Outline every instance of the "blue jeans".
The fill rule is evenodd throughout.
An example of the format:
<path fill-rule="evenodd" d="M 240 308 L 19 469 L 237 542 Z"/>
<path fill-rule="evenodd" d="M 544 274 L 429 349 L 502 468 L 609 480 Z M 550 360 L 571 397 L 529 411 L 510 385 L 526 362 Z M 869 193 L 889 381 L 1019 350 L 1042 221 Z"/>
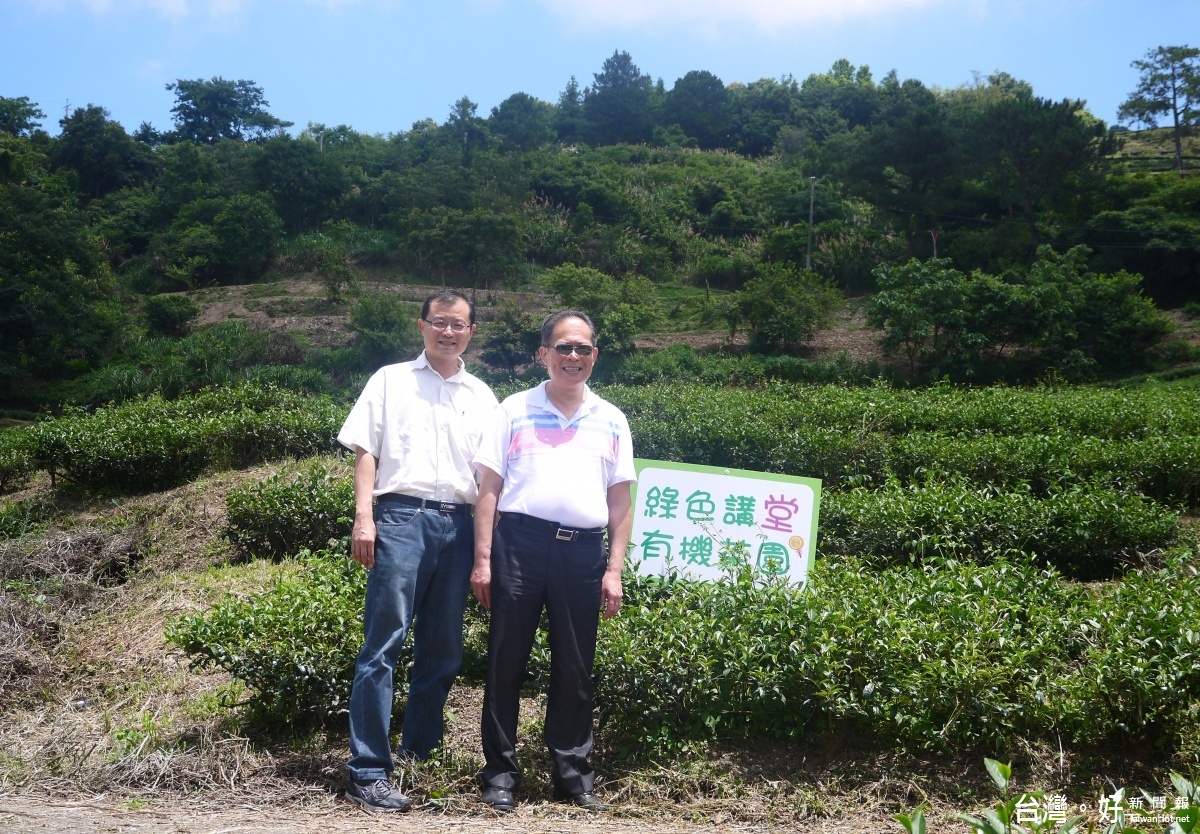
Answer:
<path fill-rule="evenodd" d="M 375 562 L 368 575 L 364 616 L 364 642 L 357 661 L 350 703 L 350 758 L 347 768 L 352 779 L 363 780 L 385 779 L 394 767 L 389 738 L 393 698 L 393 673 L 410 626 L 414 633 L 414 655 L 400 752 L 424 760 L 443 740 L 445 700 L 461 666 L 463 631 L 462 623 L 473 562 L 473 520 L 470 513 L 445 514 L 404 505 L 385 496 L 378 497 L 374 513 L 376 527 Z"/>

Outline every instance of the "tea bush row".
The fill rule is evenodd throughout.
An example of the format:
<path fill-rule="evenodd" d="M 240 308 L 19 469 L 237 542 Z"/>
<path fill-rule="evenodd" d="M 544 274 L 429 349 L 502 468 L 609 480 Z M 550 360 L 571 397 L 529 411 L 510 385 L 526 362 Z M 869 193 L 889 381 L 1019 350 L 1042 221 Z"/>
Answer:
<path fill-rule="evenodd" d="M 1085 581 L 1112 578 L 1144 554 L 1173 546 L 1179 537 L 1178 515 L 1142 496 L 1100 488 L 1073 487 L 1038 499 L 1027 486 L 1006 490 L 959 483 L 939 483 L 918 487 L 893 484 L 879 490 L 856 489 L 825 493 L 820 510 L 820 535 L 818 551 L 824 559 L 839 555 L 857 555 L 877 564 L 902 563 L 952 559 L 985 563 L 1001 558 L 1030 554 L 1041 564 L 1052 566 L 1069 578 Z"/>
<path fill-rule="evenodd" d="M 886 465 L 888 474 L 904 482 L 913 483 L 959 477 L 978 483 L 999 486 L 1029 485 L 1036 493 L 1045 494 L 1077 484 L 1090 483 L 1137 491 L 1163 503 L 1200 507 L 1200 436 L 1160 436 L 1127 440 L 1114 440 L 1058 434 L 1050 435 L 954 437 L 928 433 L 914 433 L 891 441 Z"/>
<path fill-rule="evenodd" d="M 251 687 L 249 705 L 252 715 L 269 727 L 326 721 L 347 712 L 356 659 L 362 640 L 362 620 L 367 572 L 345 555 L 345 546 L 321 551 L 300 551 L 295 560 L 281 563 L 282 572 L 265 590 L 244 598 L 231 596 L 204 612 L 187 614 L 170 623 L 166 639 L 183 650 L 197 668 L 219 668 L 228 672 Z M 472 602 L 465 619 L 463 674 L 479 682 L 484 678 L 487 638 L 486 612 Z M 403 646 L 395 671 L 394 689 L 398 707 L 402 707 L 412 655 L 412 640 Z"/>
<path fill-rule="evenodd" d="M 658 417 L 667 424 L 679 423 L 678 417 L 733 414 L 781 428 L 806 426 L 899 436 L 914 432 L 1015 435 L 1068 434 L 1117 440 L 1167 436 L 1200 436 L 1200 402 L 1186 385 L 1151 384 L 1121 389 L 1077 387 L 1012 388 L 1001 386 L 970 388 L 944 385 L 918 389 L 900 389 L 881 384 L 865 387 L 834 385 L 771 384 L 759 387 L 730 389 L 719 384 L 663 383 L 640 387 L 606 386 L 603 393 L 632 416 Z"/>
<path fill-rule="evenodd" d="M 230 597 L 206 612 L 185 615 L 168 626 L 167 639 L 188 654 L 197 668 L 222 668 L 252 689 L 250 707 L 255 716 L 267 725 L 281 725 L 330 717 L 347 711 L 356 658 L 362 639 L 362 614 L 365 595 L 366 573 L 353 561 L 331 555 L 300 559 L 263 591 L 247 598 Z M 405 661 L 397 666 L 397 689 L 403 689 Z"/>
<path fill-rule="evenodd" d="M 350 534 L 354 509 L 353 480 L 343 467 L 332 466 L 325 459 L 306 462 L 298 471 L 287 474 L 277 473 L 259 482 L 233 488 L 226 495 L 226 526 L 223 534 L 243 555 L 260 558 L 294 554 L 303 549 L 319 549 L 330 541 Z"/>
<path fill-rule="evenodd" d="M 1002 557 L 1029 554 L 1076 580 L 1110 579 L 1144 554 L 1172 546 L 1179 536 L 1177 514 L 1143 496 L 1101 488 L 1073 487 L 1041 499 L 1025 485 L 1006 490 L 963 483 L 941 483 L 906 487 L 894 482 L 878 490 L 825 491 L 820 512 L 820 536 L 817 549 L 822 558 L 839 555 L 858 555 L 877 564 L 954 559 L 986 563 Z M 322 460 L 303 463 L 299 470 L 229 490 L 225 535 L 245 556 L 282 557 L 306 548 L 317 549 L 350 532 L 353 510 L 353 475 Z"/>
<path fill-rule="evenodd" d="M 621 616 L 607 624 L 598 649 L 597 686 L 602 713 L 620 738 L 668 746 L 680 739 L 756 734 L 801 738 L 820 731 L 854 729 L 906 749 L 941 749 L 968 744 L 999 752 L 1017 737 L 1051 739 L 1058 735 L 1080 746 L 1119 741 L 1160 744 L 1163 756 L 1200 741 L 1193 715 L 1200 695 L 1200 642 L 1195 628 L 1200 611 L 1200 581 L 1194 571 L 1178 566 L 1155 573 L 1136 573 L 1093 594 L 1082 586 L 1063 583 L 1054 572 L 1003 561 L 987 566 L 954 563 L 878 571 L 854 560 L 818 565 L 809 595 L 739 580 L 734 586 L 676 583 L 669 592 L 633 593 Z"/>
<path fill-rule="evenodd" d="M 1188 434 L 1200 405 L 1165 385 L 1132 390 L 999 391 L 993 395 L 952 389 L 917 392 L 825 386 L 778 386 L 753 390 L 684 385 L 655 385 L 644 388 L 608 387 L 603 392 L 628 412 L 639 457 L 818 477 L 829 487 L 924 481 L 958 475 L 980 484 L 1029 484 L 1040 494 L 1089 482 L 1138 491 L 1166 503 L 1200 507 L 1200 433 Z M 328 450 L 345 410 L 325 399 L 282 391 L 269 385 L 245 384 L 174 401 L 151 398 L 99 410 L 90 417 L 76 412 L 30 429 L 35 463 L 83 485 L 111 489 L 150 489 L 180 483 L 207 466 L 243 464 L 267 458 Z M 1023 434 L 995 414 L 1031 412 Z M 1135 431 L 1131 402 L 1142 410 L 1137 419 L 1157 432 Z M 248 403 L 249 391 L 269 392 Z M 1059 422 L 1068 428 L 1043 431 Z"/>
<path fill-rule="evenodd" d="M 1114 742 L 1155 743 L 1161 756 L 1200 748 L 1195 711 L 1200 695 L 1200 577 L 1186 564 L 1193 554 L 1175 554 L 1169 569 L 1136 573 L 1096 590 L 1063 582 L 1056 572 L 1005 559 L 986 566 L 955 562 L 879 570 L 854 559 L 817 564 L 808 591 L 757 581 L 747 569 L 726 584 L 627 577 L 626 601 L 619 616 L 602 623 L 594 675 L 601 732 L 607 744 L 636 751 L 668 750 L 697 740 L 752 735 L 799 739 L 851 730 L 907 751 L 976 748 L 1001 752 L 1018 737 L 1092 746 Z M 254 708 L 276 720 L 321 720 L 344 709 L 359 640 L 364 571 L 329 552 L 298 564 L 288 577 L 250 599 L 231 599 L 206 613 L 187 615 L 170 627 L 170 638 L 198 663 L 225 669 L 251 686 Z M 486 647 L 481 613 L 473 603 L 467 626 L 467 658 L 479 658 Z M 545 679 L 546 654 L 535 651 L 529 672 L 535 681 Z"/>
<path fill-rule="evenodd" d="M 307 457 L 332 449 L 333 437 L 346 412 L 326 398 L 305 396 L 267 385 L 246 383 L 228 388 L 212 389 L 184 399 L 169 401 L 156 396 L 96 410 L 92 415 L 77 410 L 29 429 L 33 456 L 38 466 L 80 488 L 103 493 L 155 490 L 178 486 L 208 469 L 237 467 L 284 457 Z"/>

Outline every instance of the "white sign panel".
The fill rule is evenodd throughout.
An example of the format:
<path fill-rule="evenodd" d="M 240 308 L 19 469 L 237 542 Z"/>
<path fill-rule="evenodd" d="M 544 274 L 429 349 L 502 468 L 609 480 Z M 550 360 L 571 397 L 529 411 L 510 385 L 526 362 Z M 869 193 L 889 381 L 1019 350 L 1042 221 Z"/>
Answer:
<path fill-rule="evenodd" d="M 740 553 L 764 575 L 786 575 L 791 583 L 804 584 L 814 558 L 821 484 L 820 480 L 743 470 L 636 459 L 638 478 L 635 494 L 631 560 L 644 574 L 661 574 L 674 571 L 693 578 L 715 580 L 723 578 L 722 554 Z"/>

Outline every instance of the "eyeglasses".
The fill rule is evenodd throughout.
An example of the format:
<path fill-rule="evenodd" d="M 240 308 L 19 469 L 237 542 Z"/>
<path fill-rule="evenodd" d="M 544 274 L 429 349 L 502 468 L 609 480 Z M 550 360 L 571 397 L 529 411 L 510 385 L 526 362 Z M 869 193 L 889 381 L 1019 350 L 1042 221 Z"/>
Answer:
<path fill-rule="evenodd" d="M 552 346 L 557 353 L 563 356 L 568 356 L 573 352 L 579 356 L 584 357 L 591 355 L 595 348 L 591 345 L 585 344 L 580 345 L 564 344 L 557 344 Z"/>
<path fill-rule="evenodd" d="M 455 333 L 462 333 L 469 329 L 470 324 L 460 321 L 449 322 L 442 319 L 437 319 L 433 320 L 423 320 L 435 330 L 444 331 L 448 330 Z"/>

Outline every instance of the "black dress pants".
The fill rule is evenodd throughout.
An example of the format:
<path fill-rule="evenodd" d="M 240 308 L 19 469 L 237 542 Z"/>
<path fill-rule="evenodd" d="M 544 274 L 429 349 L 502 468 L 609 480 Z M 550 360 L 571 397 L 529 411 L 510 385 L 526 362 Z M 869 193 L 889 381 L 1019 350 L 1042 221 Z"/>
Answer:
<path fill-rule="evenodd" d="M 600 530 L 576 531 L 574 540 L 563 540 L 571 533 L 550 522 L 510 512 L 502 516 L 494 533 L 491 561 L 491 602 L 488 661 L 481 731 L 485 765 L 480 777 L 484 785 L 516 790 L 522 778 L 515 751 L 520 696 L 535 635 L 544 608 L 547 612 L 551 668 L 544 738 L 553 760 L 555 788 L 572 796 L 592 791 L 596 777 L 588 758 L 593 745 L 592 673 L 598 624 L 602 578 L 608 564 Z"/>

